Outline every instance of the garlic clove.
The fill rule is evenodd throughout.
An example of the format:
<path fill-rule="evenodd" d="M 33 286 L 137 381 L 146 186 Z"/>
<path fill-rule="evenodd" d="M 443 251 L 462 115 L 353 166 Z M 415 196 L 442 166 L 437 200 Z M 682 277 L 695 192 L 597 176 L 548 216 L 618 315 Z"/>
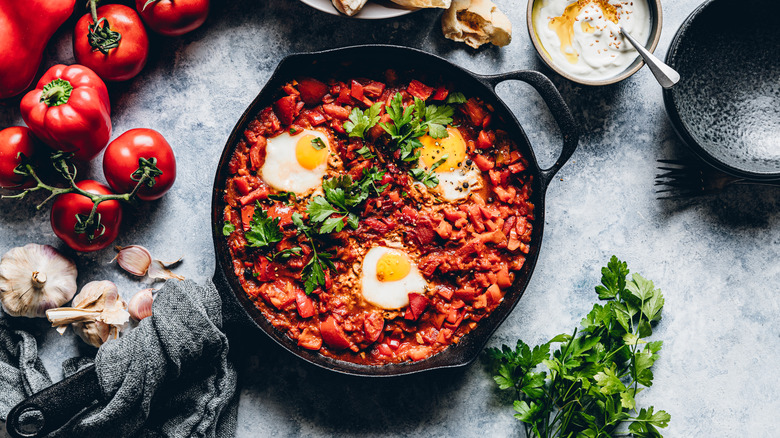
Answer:
<path fill-rule="evenodd" d="M 60 308 L 47 310 L 46 315 L 48 319 L 54 327 L 59 326 L 66 326 L 70 324 L 78 322 L 95 321 L 100 316 L 102 312 L 93 310 L 88 310 L 71 307 L 64 307 Z"/>
<path fill-rule="evenodd" d="M 128 304 L 128 310 L 131 317 L 136 320 L 140 321 L 147 317 L 151 316 L 152 314 L 153 295 L 154 289 L 145 289 L 135 294 L 130 300 Z"/>
<path fill-rule="evenodd" d="M 69 323 L 75 331 L 84 341 L 93 346 L 99 347 L 110 338 L 116 339 L 122 326 L 129 321 L 130 315 L 127 309 L 127 305 L 121 297 L 115 284 L 109 281 L 96 281 L 85 284 L 80 293 L 73 298 L 73 307 L 52 309 L 47 312 L 47 317 L 58 330 L 62 334 Z"/>
<path fill-rule="evenodd" d="M 160 279 L 176 279 L 180 281 L 186 280 L 183 276 L 178 275 L 168 270 L 165 264 L 158 260 L 154 260 L 149 268 L 148 272 L 149 278 Z M 173 264 L 178 263 L 178 261 L 173 263 Z"/>
<path fill-rule="evenodd" d="M 0 300 L 6 312 L 11 316 L 44 317 L 46 310 L 61 306 L 72 299 L 77 290 L 76 278 L 77 272 L 75 263 L 62 255 L 57 250 L 50 246 L 30 243 L 22 247 L 13 248 L 3 255 L 0 261 Z"/>
<path fill-rule="evenodd" d="M 121 268 L 131 274 L 142 277 L 146 274 L 152 262 L 152 257 L 150 252 L 144 247 L 137 245 L 133 245 L 126 247 L 116 247 L 119 251 L 119 252 L 115 259 Z"/>

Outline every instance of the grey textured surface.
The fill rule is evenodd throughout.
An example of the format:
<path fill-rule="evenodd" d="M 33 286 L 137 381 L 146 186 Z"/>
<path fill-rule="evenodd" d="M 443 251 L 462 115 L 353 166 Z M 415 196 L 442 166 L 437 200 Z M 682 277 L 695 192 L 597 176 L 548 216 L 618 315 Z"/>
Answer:
<path fill-rule="evenodd" d="M 573 328 L 592 305 L 600 268 L 614 253 L 665 291 L 666 309 L 654 337 L 666 341 L 655 369 L 655 385 L 640 396 L 640 404 L 667 410 L 673 416 L 666 437 L 776 437 L 775 415 L 780 409 L 780 384 L 774 377 L 780 360 L 780 263 L 780 192 L 776 188 L 734 187 L 719 195 L 682 203 L 661 202 L 654 195 L 655 159 L 688 154 L 670 126 L 662 105 L 661 90 L 647 69 L 619 84 L 603 88 L 579 87 L 551 74 L 537 59 L 526 33 L 524 1 L 495 0 L 514 24 L 514 40 L 508 47 L 474 50 L 441 37 L 438 11 L 423 11 L 385 22 L 354 21 L 317 12 L 294 0 L 216 2 L 205 27 L 181 38 L 153 40 L 154 52 L 141 76 L 111 88 L 114 137 L 133 127 L 151 127 L 163 133 L 176 150 L 180 175 L 170 195 L 127 216 L 117 244 L 143 244 L 161 259 L 185 258 L 177 272 L 200 282 L 211 276 L 214 264 L 209 222 L 212 176 L 229 131 L 285 54 L 354 44 L 380 42 L 412 46 L 436 53 L 481 74 L 531 68 L 550 74 L 585 131 L 579 149 L 548 190 L 544 246 L 530 285 L 515 311 L 493 337 L 489 344 L 512 343 L 519 337 L 532 344 Z M 252 343 L 233 344 L 249 356 L 240 365 L 239 436 L 517 436 L 523 433 L 506 395 L 499 393 L 482 365 L 390 380 L 369 380 L 345 377 L 307 366 L 260 336 Z M 497 88 L 524 126 L 543 165 L 550 165 L 560 148 L 554 125 L 536 94 L 523 84 L 511 82 Z M 1 202 L 0 207 L 0 251 L 32 241 L 64 248 L 49 228 L 48 209 L 36 211 L 32 202 Z M 114 253 L 109 250 L 77 256 L 80 286 L 91 280 L 112 279 L 127 297 L 146 286 L 109 265 Z M 63 338 L 40 322 L 38 336 L 45 365 L 55 380 L 61 377 L 60 362 L 71 355 L 91 352 L 69 333 Z M 664 31 L 657 53 L 664 55 L 676 28 L 699 0 L 664 1 Z M 59 32 L 44 62 L 73 62 L 70 32 Z M 0 126 L 22 124 L 17 106 L 0 107 Z M 102 180 L 98 165 L 91 174 Z"/>

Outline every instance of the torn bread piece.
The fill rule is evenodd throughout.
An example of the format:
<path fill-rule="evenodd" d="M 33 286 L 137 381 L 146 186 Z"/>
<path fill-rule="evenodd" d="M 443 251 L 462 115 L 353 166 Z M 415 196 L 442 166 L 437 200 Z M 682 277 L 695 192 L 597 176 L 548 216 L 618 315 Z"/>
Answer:
<path fill-rule="evenodd" d="M 441 8 L 446 9 L 451 6 L 451 0 L 390 0 L 394 3 L 407 8 Z"/>
<path fill-rule="evenodd" d="M 335 6 L 338 11 L 349 16 L 353 16 L 359 12 L 363 7 L 366 4 L 367 0 L 332 0 L 333 5 Z"/>
<path fill-rule="evenodd" d="M 497 46 L 505 46 L 511 42 L 511 23 L 506 15 L 498 9 L 491 0 L 452 0 L 451 7 L 442 15 L 442 29 L 445 37 L 455 41 L 464 42 L 473 48 L 477 48 L 484 44 L 489 42 Z"/>

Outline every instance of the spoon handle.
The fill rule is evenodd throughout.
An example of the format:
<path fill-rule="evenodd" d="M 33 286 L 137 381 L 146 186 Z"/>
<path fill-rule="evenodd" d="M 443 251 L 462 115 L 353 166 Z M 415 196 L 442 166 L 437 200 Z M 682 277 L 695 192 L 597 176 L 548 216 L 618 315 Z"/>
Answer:
<path fill-rule="evenodd" d="M 634 47 L 642 57 L 660 84 L 664 88 L 669 88 L 676 84 L 680 79 L 680 75 L 673 69 L 661 61 L 646 49 L 621 27 L 620 28 L 620 32 Z"/>

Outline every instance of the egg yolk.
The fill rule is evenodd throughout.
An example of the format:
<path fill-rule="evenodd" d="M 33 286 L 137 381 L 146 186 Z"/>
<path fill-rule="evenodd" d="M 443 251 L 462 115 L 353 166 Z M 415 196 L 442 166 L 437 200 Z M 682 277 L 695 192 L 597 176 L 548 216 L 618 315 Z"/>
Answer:
<path fill-rule="evenodd" d="M 376 275 L 378 280 L 382 282 L 398 281 L 406 277 L 411 272 L 411 262 L 405 254 L 394 252 L 387 252 L 381 256 L 377 262 L 376 269 Z"/>
<path fill-rule="evenodd" d="M 421 159 L 426 168 L 429 169 L 436 164 L 446 156 L 448 157 L 433 170 L 436 172 L 450 172 L 458 168 L 458 165 L 463 162 L 466 156 L 466 145 L 464 140 L 457 128 L 451 127 L 447 127 L 448 136 L 444 138 L 434 138 L 427 135 L 418 138 L 423 145 L 421 152 Z"/>
<path fill-rule="evenodd" d="M 319 139 L 321 143 L 318 141 L 320 147 L 326 144 L 321 138 L 310 134 L 305 134 L 296 142 L 296 158 L 299 164 L 305 169 L 312 170 L 320 166 L 327 160 L 328 148 L 326 147 L 317 148 L 313 142 L 315 139 Z"/>

